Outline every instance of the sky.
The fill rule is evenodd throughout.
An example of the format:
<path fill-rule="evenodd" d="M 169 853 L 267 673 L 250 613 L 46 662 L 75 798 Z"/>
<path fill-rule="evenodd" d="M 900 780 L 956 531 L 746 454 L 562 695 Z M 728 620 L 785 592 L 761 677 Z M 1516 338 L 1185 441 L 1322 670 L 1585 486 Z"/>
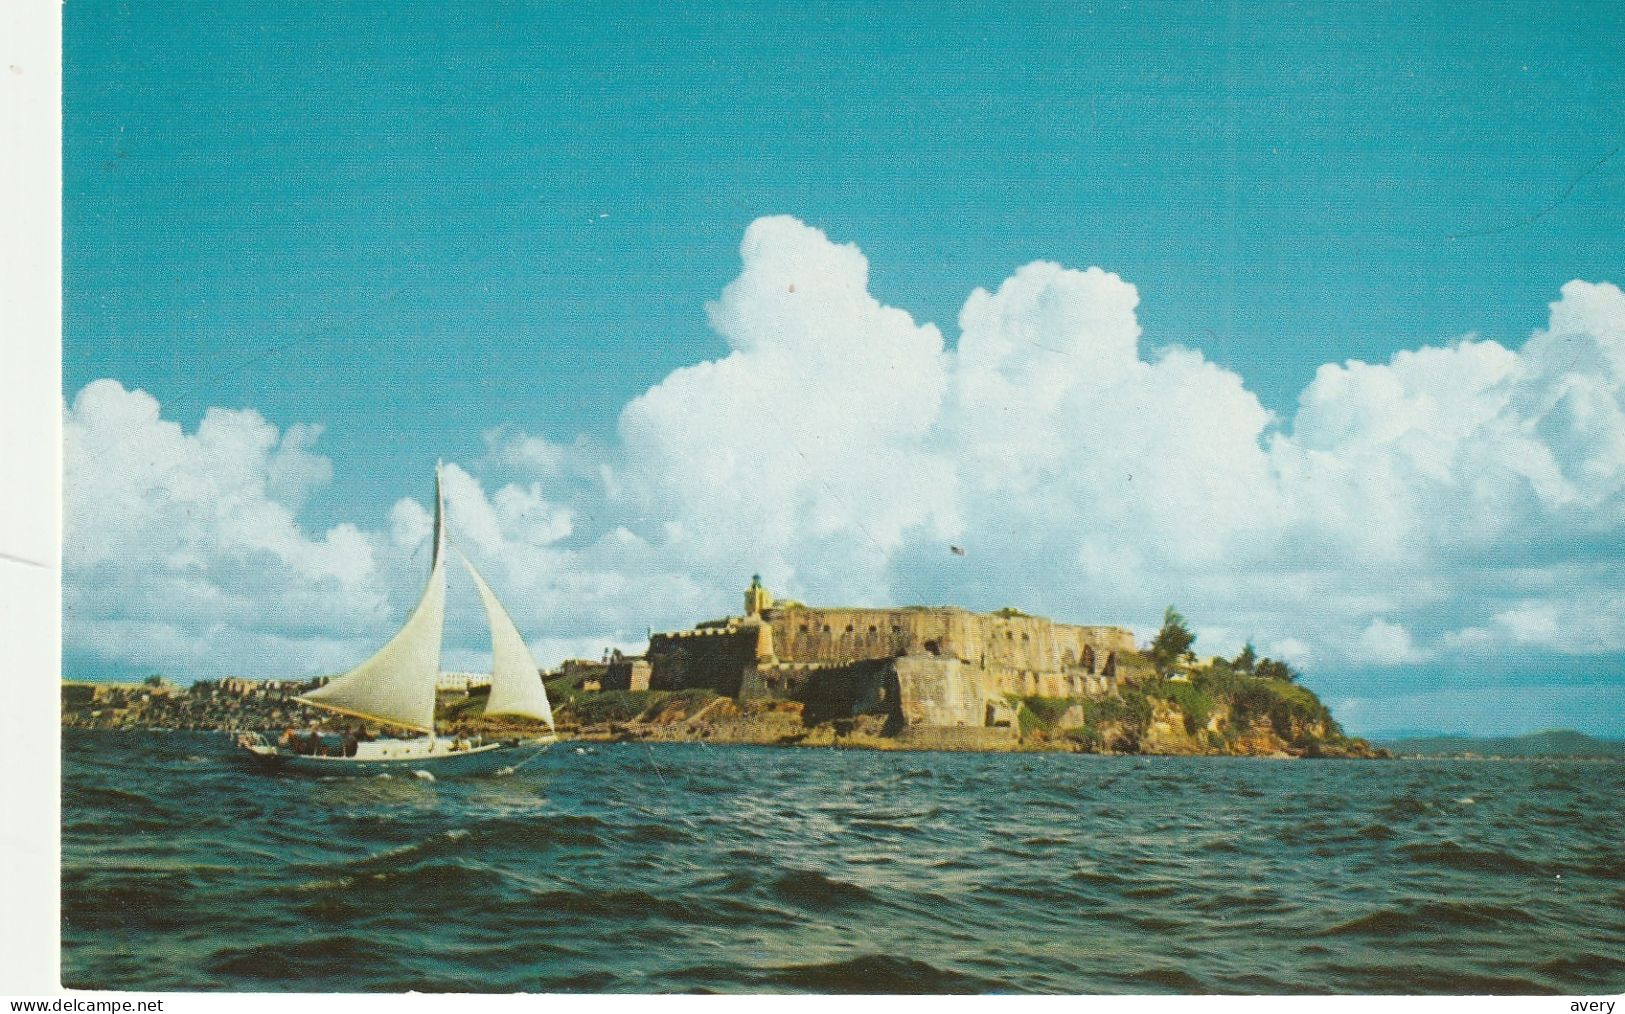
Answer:
<path fill-rule="evenodd" d="M 950 603 L 1153 631 L 1170 602 L 1192 619 L 1201 653 L 1259 649 L 1292 660 L 1351 730 L 1517 733 L 1558 726 L 1625 736 L 1625 295 L 1625 11 L 1616 4 L 1268 5 L 820 5 L 522 5 L 89 3 L 64 8 L 64 667 L 68 676 L 312 675 L 353 666 L 397 626 L 422 586 L 433 463 L 446 461 L 453 537 L 480 563 L 544 665 L 735 611 L 753 572 L 779 593 L 823 604 Z M 478 667 L 484 638 L 471 589 L 452 590 L 447 662 Z"/>

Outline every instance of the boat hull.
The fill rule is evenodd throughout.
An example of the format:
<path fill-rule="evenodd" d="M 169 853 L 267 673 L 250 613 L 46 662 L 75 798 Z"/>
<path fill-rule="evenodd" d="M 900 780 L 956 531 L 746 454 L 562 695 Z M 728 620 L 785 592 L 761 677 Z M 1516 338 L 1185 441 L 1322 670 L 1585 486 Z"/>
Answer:
<path fill-rule="evenodd" d="M 239 747 L 239 753 L 251 766 L 266 772 L 323 777 L 374 777 L 380 775 L 415 777 L 420 772 L 427 772 L 435 777 L 465 777 L 491 774 L 518 765 L 548 747 L 552 741 L 512 741 L 482 745 L 460 750 L 375 758 L 308 755 L 272 748 Z"/>

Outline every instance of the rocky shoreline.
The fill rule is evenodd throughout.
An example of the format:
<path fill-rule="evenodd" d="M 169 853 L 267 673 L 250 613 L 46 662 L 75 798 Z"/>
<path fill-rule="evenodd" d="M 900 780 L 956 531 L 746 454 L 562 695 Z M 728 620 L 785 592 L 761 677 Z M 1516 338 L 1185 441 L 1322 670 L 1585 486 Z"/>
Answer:
<path fill-rule="evenodd" d="M 1284 759 L 1319 758 L 1381 759 L 1392 755 L 1361 740 L 1340 738 L 1287 740 L 1267 729 L 1256 729 L 1226 745 L 1214 745 L 1163 729 L 1128 749 L 1091 744 L 1076 736 L 984 727 L 908 727 L 892 730 L 883 716 L 871 715 L 805 725 L 798 702 L 782 701 L 752 702 L 742 706 L 726 698 L 688 715 L 680 707 L 645 717 L 561 729 L 561 734 L 588 742 L 692 742 L 814 748 L 840 748 L 906 751 L 1057 752 L 1109 755 L 1243 756 Z"/>
<path fill-rule="evenodd" d="M 1044 697 L 1011 701 L 1018 721 L 998 726 L 970 727 L 906 726 L 885 715 L 871 714 L 807 723 L 801 702 L 779 699 L 741 701 L 705 691 L 583 691 L 552 685 L 560 739 L 588 742 L 691 742 L 815 748 L 1085 753 L 1115 755 L 1242 756 L 1282 758 L 1384 758 L 1392 755 L 1361 740 L 1344 737 L 1327 715 L 1276 710 L 1251 713 L 1230 699 L 1209 703 L 1197 714 L 1188 691 L 1163 687 L 1135 690 L 1119 697 L 1082 704 Z M 64 684 L 63 728 L 268 732 L 313 726 L 335 731 L 354 723 L 292 700 L 301 687 L 202 682 L 186 689 L 163 683 L 131 685 Z M 479 692 L 441 694 L 438 721 L 445 732 L 524 737 L 538 733 L 537 723 L 519 719 L 489 719 L 480 714 L 485 698 Z"/>

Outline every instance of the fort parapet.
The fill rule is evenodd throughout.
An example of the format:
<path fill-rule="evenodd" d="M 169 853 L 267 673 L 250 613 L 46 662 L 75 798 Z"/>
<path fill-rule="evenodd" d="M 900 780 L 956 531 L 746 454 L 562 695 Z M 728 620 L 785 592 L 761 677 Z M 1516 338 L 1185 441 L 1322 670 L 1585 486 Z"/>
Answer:
<path fill-rule="evenodd" d="M 1136 650 L 1132 633 L 1123 627 L 1067 624 L 1010 610 L 981 614 L 955 607 L 815 607 L 774 599 L 757 577 L 744 595 L 744 615 L 705 622 L 690 630 L 653 634 L 648 651 L 652 689 L 704 688 L 735 697 L 790 697 L 806 702 L 810 718 L 884 712 L 901 725 L 945 727 L 997 725 L 1012 720 L 1007 696 L 1098 697 L 1117 691 L 1119 656 Z"/>

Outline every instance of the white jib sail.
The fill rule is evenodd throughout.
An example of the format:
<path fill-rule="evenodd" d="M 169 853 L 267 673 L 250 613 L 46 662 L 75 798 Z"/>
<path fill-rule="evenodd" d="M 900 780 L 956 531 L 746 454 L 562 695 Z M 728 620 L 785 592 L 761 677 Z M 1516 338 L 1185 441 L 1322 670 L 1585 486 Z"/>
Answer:
<path fill-rule="evenodd" d="M 418 605 L 400 631 L 365 663 L 296 699 L 333 711 L 432 733 L 444 622 L 445 584 L 443 564 L 444 522 L 437 465 L 434 559 L 428 581 Z"/>
<path fill-rule="evenodd" d="M 459 550 L 458 554 L 476 586 L 484 606 L 491 632 L 493 657 L 491 690 L 484 715 L 511 715 L 541 720 L 553 727 L 552 710 L 536 664 L 527 646 L 507 612 L 465 554 Z"/>

